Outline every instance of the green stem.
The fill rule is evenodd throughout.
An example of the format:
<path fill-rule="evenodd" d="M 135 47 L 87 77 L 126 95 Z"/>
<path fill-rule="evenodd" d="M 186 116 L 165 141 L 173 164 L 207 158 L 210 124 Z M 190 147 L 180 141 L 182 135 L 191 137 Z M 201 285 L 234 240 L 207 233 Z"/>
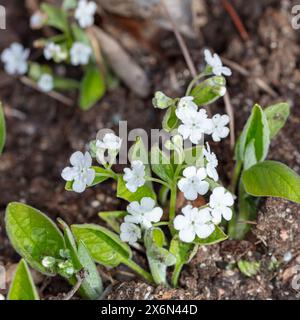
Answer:
<path fill-rule="evenodd" d="M 203 73 L 198 74 L 190 83 L 186 91 L 186 92 L 185 96 L 189 96 L 194 86 L 197 82 L 199 80 L 203 77 L 205 77 L 207 74 L 205 72 L 201 72 Z"/>
<path fill-rule="evenodd" d="M 173 221 L 174 221 L 176 213 L 176 208 L 177 190 L 177 186 L 178 185 L 174 184 L 171 186 L 170 193 L 171 193 L 170 198 L 169 219 L 169 227 L 172 234 L 173 236 L 174 232 Z"/>
<path fill-rule="evenodd" d="M 138 274 L 144 278 L 147 281 L 152 284 L 154 284 L 154 281 L 152 275 L 148 272 L 146 271 L 134 262 L 134 261 L 130 259 L 128 260 L 124 260 L 123 263 L 133 270 Z"/>
<path fill-rule="evenodd" d="M 158 183 L 163 185 L 167 187 L 168 189 L 169 187 L 169 185 L 167 183 L 162 180 L 156 178 L 150 177 L 145 177 L 146 182 L 147 181 L 150 181 Z"/>
<path fill-rule="evenodd" d="M 171 282 L 173 287 L 177 287 L 178 286 L 178 282 L 179 278 L 183 265 L 184 264 L 176 264 L 171 278 Z"/>
<path fill-rule="evenodd" d="M 242 161 L 237 161 L 235 165 L 232 177 L 231 182 L 229 189 L 231 193 L 235 194 L 237 186 L 240 176 L 242 168 Z"/>

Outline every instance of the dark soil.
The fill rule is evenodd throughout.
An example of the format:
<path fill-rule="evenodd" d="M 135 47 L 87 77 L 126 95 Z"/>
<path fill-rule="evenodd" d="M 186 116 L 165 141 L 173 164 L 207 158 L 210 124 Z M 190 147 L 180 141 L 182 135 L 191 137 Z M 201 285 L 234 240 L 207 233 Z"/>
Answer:
<path fill-rule="evenodd" d="M 107 210 L 121 210 L 126 204 L 114 197 L 116 185 L 108 183 L 89 189 L 81 195 L 64 191 L 64 183 L 59 175 L 73 150 L 84 150 L 86 142 L 94 138 L 96 132 L 103 127 L 117 129 L 118 120 L 127 120 L 129 128 L 160 128 L 161 116 L 151 106 L 151 97 L 142 100 L 133 95 L 126 87 L 121 86 L 107 94 L 101 102 L 88 112 L 81 112 L 77 106 L 68 107 L 23 85 L 18 81 L 7 76 L 0 71 L 0 98 L 4 102 L 8 131 L 6 149 L 0 160 L 0 263 L 12 272 L 19 258 L 8 242 L 3 225 L 4 210 L 10 201 L 21 201 L 40 209 L 52 218 L 62 217 L 68 224 L 89 222 L 100 223 L 97 212 Z M 240 131 L 255 101 L 264 106 L 287 100 L 292 106 L 292 113 L 284 129 L 272 143 L 269 159 L 281 160 L 300 174 L 300 155 L 299 151 L 300 129 L 299 88 L 300 82 L 300 44 L 299 31 L 292 29 L 290 12 L 293 1 L 279 0 L 232 1 L 249 33 L 250 39 L 247 43 L 241 39 L 228 14 L 218 0 L 207 1 L 207 22 L 201 29 L 199 39 L 189 40 L 188 44 L 196 65 L 201 64 L 203 47 L 209 47 L 247 70 L 247 76 L 235 69 L 228 86 L 235 115 L 236 133 Z M 200 248 L 192 263 L 184 268 L 180 280 L 180 289 L 155 288 L 137 279 L 124 267 L 111 270 L 99 268 L 108 288 L 106 298 L 111 299 L 298 299 L 300 294 L 291 286 L 295 266 L 300 264 L 300 206 L 283 200 L 266 199 L 261 201 L 257 224 L 244 242 L 230 240 L 218 245 Z M 140 51 L 136 50 L 132 53 L 137 62 L 147 71 L 154 91 L 159 89 L 173 96 L 182 95 L 190 77 L 182 56 L 172 33 L 160 30 Z M 21 1 L 3 1 L 8 11 L 8 30 L 1 32 L 0 51 L 16 39 L 28 45 L 37 35 L 28 29 L 28 14 Z M 58 297 L 71 288 L 58 278 L 48 279 L 35 273 L 35 279 L 45 298 Z M 215 147 L 220 159 L 224 182 L 228 182 L 233 165 L 228 139 Z M 257 275 L 250 278 L 240 272 L 236 264 L 241 259 L 261 262 L 261 268 Z M 213 111 L 224 112 L 224 106 L 222 102 L 212 106 Z"/>

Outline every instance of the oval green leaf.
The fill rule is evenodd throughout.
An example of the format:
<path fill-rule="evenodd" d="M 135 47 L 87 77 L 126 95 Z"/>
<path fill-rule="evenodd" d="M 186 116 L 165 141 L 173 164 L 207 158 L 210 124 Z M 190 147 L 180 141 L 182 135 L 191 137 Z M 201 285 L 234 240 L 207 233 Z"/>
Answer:
<path fill-rule="evenodd" d="M 44 214 L 40 211 L 30 206 L 20 203 L 11 203 L 7 206 L 5 220 L 6 230 L 11 243 L 14 248 L 32 267 L 47 275 L 53 275 L 41 264 L 43 257 L 50 256 L 60 259 L 59 250 L 65 248 L 65 244 L 63 236 L 55 224 Z"/>
<path fill-rule="evenodd" d="M 243 173 L 242 177 L 244 186 L 247 193 L 254 196 L 259 197 L 269 196 L 274 197 L 278 197 L 283 198 L 300 204 L 300 179 L 299 175 L 287 166 L 279 162 L 273 161 L 264 161 L 253 166 L 249 169 Z"/>
<path fill-rule="evenodd" d="M 36 288 L 26 261 L 23 258 L 19 263 L 15 272 L 9 291 L 7 298 L 9 300 L 40 300 L 39 295 Z"/>
<path fill-rule="evenodd" d="M 72 225 L 71 228 L 75 237 L 79 243 L 81 240 L 85 245 L 88 250 L 95 261 L 106 266 L 115 267 L 121 263 L 130 259 L 132 255 L 131 249 L 128 245 L 121 241 L 119 237 L 114 233 L 103 227 L 92 224 L 84 224 L 82 225 Z"/>

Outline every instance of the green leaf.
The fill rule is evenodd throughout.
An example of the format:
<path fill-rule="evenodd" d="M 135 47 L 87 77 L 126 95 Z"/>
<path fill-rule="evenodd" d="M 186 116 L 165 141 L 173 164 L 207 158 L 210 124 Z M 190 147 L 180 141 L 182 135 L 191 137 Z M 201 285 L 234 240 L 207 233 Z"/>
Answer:
<path fill-rule="evenodd" d="M 120 224 L 118 221 L 118 219 L 120 219 L 126 216 L 127 212 L 125 211 L 108 211 L 104 212 L 100 212 L 98 213 L 99 217 L 107 223 L 115 232 L 120 233 Z"/>
<path fill-rule="evenodd" d="M 172 107 L 168 108 L 163 119 L 162 126 L 165 131 L 170 132 L 175 129 L 178 128 L 179 124 L 179 120 L 176 115 L 175 110 L 176 112 L 176 106 L 170 106 Z"/>
<path fill-rule="evenodd" d="M 277 197 L 283 198 L 300 204 L 300 179 L 299 175 L 287 166 L 279 162 L 273 161 L 265 161 L 255 165 L 243 173 L 242 178 L 245 188 L 247 193 L 257 197 L 262 197 L 266 196 Z"/>
<path fill-rule="evenodd" d="M 226 90 L 226 81 L 224 77 L 222 76 L 214 76 L 202 82 L 196 86 L 195 86 L 191 92 L 191 96 L 195 97 L 194 98 L 194 102 L 199 106 L 201 106 L 209 104 L 214 102 L 225 94 Z"/>
<path fill-rule="evenodd" d="M 83 43 L 90 46 L 90 41 L 85 31 L 82 29 L 76 24 L 72 24 L 71 27 L 71 28 L 73 35 L 75 41 Z"/>
<path fill-rule="evenodd" d="M 121 241 L 119 237 L 114 233 L 103 227 L 91 224 L 84 224 L 82 225 L 72 225 L 71 228 L 78 242 L 83 241 L 86 247 L 95 261 L 106 266 L 115 267 L 121 263 L 130 259 L 132 255 L 131 249 L 128 245 Z"/>
<path fill-rule="evenodd" d="M 231 238 L 240 240 L 244 239 L 247 234 L 250 230 L 252 226 L 251 224 L 247 223 L 247 221 L 255 221 L 257 213 L 258 199 L 253 197 L 246 193 L 242 180 L 241 179 L 239 183 L 238 202 L 238 210 L 237 214 L 233 216 L 229 223 L 228 228 L 228 232 Z"/>
<path fill-rule="evenodd" d="M 96 102 L 102 98 L 106 90 L 104 81 L 103 76 L 96 65 L 91 65 L 93 66 L 88 67 L 81 83 L 79 103 L 81 109 L 86 110 L 90 109 Z"/>
<path fill-rule="evenodd" d="M 267 107 L 264 111 L 269 125 L 270 131 L 270 138 L 272 138 L 276 136 L 281 129 L 285 124 L 290 113 L 290 106 L 286 103 L 280 103 Z"/>
<path fill-rule="evenodd" d="M 215 228 L 214 232 L 207 238 L 205 239 L 200 239 L 198 236 L 193 242 L 193 243 L 201 245 L 212 245 L 218 243 L 227 239 L 228 237 L 219 226 L 216 225 Z"/>
<path fill-rule="evenodd" d="M 244 170 L 246 170 L 257 163 L 257 160 L 255 150 L 255 141 L 253 138 L 247 145 L 245 150 L 244 163 Z"/>
<path fill-rule="evenodd" d="M 167 182 L 171 182 L 173 180 L 174 174 L 174 170 L 169 157 L 164 151 L 160 150 L 159 146 L 156 144 L 152 147 L 151 152 L 151 166 L 152 170 L 158 177 Z"/>
<path fill-rule="evenodd" d="M 63 32 L 68 33 L 69 31 L 69 27 L 67 13 L 63 10 L 50 4 L 42 3 L 41 8 L 42 11 L 47 15 L 47 19 L 46 24 L 59 30 Z"/>
<path fill-rule="evenodd" d="M 167 271 L 167 267 L 174 265 L 176 263 L 176 259 L 174 255 L 170 253 L 167 249 L 163 248 L 163 246 L 165 243 L 165 238 L 164 234 L 161 229 L 157 228 L 154 228 L 146 230 L 144 238 L 145 247 L 151 273 L 156 284 L 167 284 L 167 278 L 166 280 Z"/>
<path fill-rule="evenodd" d="M 92 166 L 96 173 L 95 176 L 93 183 L 89 186 L 87 187 L 92 187 L 105 181 L 112 177 L 112 174 L 106 171 L 107 170 L 103 168 L 98 166 Z M 65 189 L 68 191 L 73 191 L 73 181 L 67 181 L 65 185 Z"/>
<path fill-rule="evenodd" d="M 61 90 L 75 90 L 79 89 L 80 85 L 78 81 L 72 79 L 60 77 L 54 76 L 53 83 L 54 89 Z"/>
<path fill-rule="evenodd" d="M 64 10 L 71 10 L 76 8 L 77 6 L 77 0 L 64 0 L 62 6 Z"/>
<path fill-rule="evenodd" d="M 7 298 L 9 300 L 40 300 L 39 295 L 36 288 L 26 261 L 22 259 L 19 263 L 18 265 L 11 284 Z"/>
<path fill-rule="evenodd" d="M 139 201 L 144 197 L 149 197 L 155 200 L 156 200 L 156 195 L 152 188 L 150 187 L 146 184 L 143 186 L 137 189 L 137 191 L 133 193 L 128 190 L 126 186 L 126 182 L 124 181 L 123 176 L 119 176 L 118 178 L 117 191 L 117 197 L 121 198 L 129 202 L 138 201 Z"/>
<path fill-rule="evenodd" d="M 263 161 L 266 157 L 268 152 L 270 141 L 269 126 L 265 114 L 259 105 L 255 104 L 253 108 L 250 116 L 245 126 L 236 146 L 236 154 L 237 160 L 246 161 L 245 156 L 245 152 L 247 147 L 249 143 L 254 143 L 255 151 L 255 155 L 258 162 Z"/>
<path fill-rule="evenodd" d="M 260 267 L 260 263 L 255 261 L 254 262 L 250 262 L 245 260 L 242 260 L 238 261 L 238 267 L 242 273 L 248 277 L 252 277 L 256 275 L 259 271 Z"/>
<path fill-rule="evenodd" d="M 49 256 L 60 259 L 59 250 L 65 248 L 64 238 L 55 224 L 45 215 L 40 211 L 29 206 L 21 203 L 12 202 L 7 206 L 5 220 L 7 233 L 11 243 L 15 250 L 34 268 L 46 275 L 53 275 L 41 264 L 42 260 L 45 256 Z"/>
<path fill-rule="evenodd" d="M 1 154 L 4 148 L 6 137 L 6 126 L 5 122 L 4 113 L 1 101 L 0 103 L 0 154 Z"/>
<path fill-rule="evenodd" d="M 78 247 L 78 255 L 79 259 L 83 266 L 87 274 L 83 282 L 79 291 L 81 294 L 91 300 L 96 300 L 101 295 L 103 291 L 103 287 L 102 280 L 100 276 L 96 266 L 91 255 L 86 247 L 81 240 Z"/>
<path fill-rule="evenodd" d="M 85 247 L 83 243 L 79 244 L 78 248 L 72 233 L 68 225 L 62 220 L 58 218 L 58 220 L 64 231 L 64 235 L 66 247 L 70 252 L 71 261 L 76 271 L 77 272 L 83 269 L 86 271 L 86 276 L 79 290 L 82 297 L 92 300 L 94 300 L 99 297 L 103 290 L 102 281 L 100 277 L 95 264 L 88 251 Z M 73 286 L 77 281 L 75 276 L 68 280 Z"/>

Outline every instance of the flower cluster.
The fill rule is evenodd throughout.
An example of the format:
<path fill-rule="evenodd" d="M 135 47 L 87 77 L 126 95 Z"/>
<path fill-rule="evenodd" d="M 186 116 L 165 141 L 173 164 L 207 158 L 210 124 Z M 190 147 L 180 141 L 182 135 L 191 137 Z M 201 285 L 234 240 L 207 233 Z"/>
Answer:
<path fill-rule="evenodd" d="M 138 201 L 131 202 L 127 207 L 128 215 L 125 216 L 124 222 L 121 226 L 121 232 L 120 237 L 122 241 L 128 242 L 132 244 L 136 243 L 141 237 L 142 232 L 138 225 L 143 229 L 148 229 L 152 227 L 153 223 L 159 222 L 163 214 L 163 210 L 159 207 L 154 206 L 157 205 L 153 199 L 148 197 L 141 198 L 140 204 Z"/>
<path fill-rule="evenodd" d="M 232 218 L 232 211 L 230 207 L 233 205 L 234 201 L 233 197 L 225 188 L 221 187 L 216 187 L 211 194 L 208 206 L 201 208 L 194 208 L 190 205 L 185 206 L 182 210 L 182 215 L 178 215 L 174 220 L 174 225 L 175 229 L 179 231 L 179 238 L 184 242 L 188 243 L 194 241 L 196 235 L 202 239 L 209 237 L 213 233 L 215 229 L 215 224 L 219 224 L 223 218 L 228 221 Z"/>
<path fill-rule="evenodd" d="M 184 139 L 188 139 L 195 144 L 199 144 L 203 138 L 204 134 L 211 135 L 213 140 L 217 142 L 221 140 L 221 138 L 225 138 L 229 135 L 229 130 L 226 126 L 229 122 L 229 117 L 226 115 L 222 115 L 217 114 L 211 119 L 209 119 L 206 110 L 202 108 L 199 111 L 197 105 L 193 102 L 194 98 L 192 96 L 188 96 L 180 99 L 176 111 L 176 117 L 183 123 L 178 127 L 178 131 Z"/>

